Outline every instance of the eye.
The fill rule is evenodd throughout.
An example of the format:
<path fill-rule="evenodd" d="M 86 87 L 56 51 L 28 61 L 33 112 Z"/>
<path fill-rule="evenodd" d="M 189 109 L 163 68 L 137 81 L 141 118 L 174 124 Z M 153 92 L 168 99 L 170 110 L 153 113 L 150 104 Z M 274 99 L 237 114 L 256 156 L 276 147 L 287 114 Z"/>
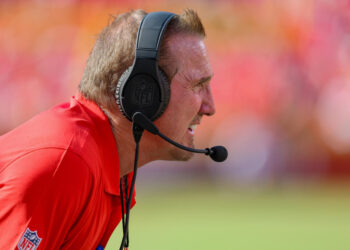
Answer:
<path fill-rule="evenodd" d="M 196 84 L 195 86 L 202 89 L 206 88 L 209 84 L 209 81 L 201 81 L 197 83 Z"/>
<path fill-rule="evenodd" d="M 193 83 L 193 89 L 198 90 L 200 91 L 205 89 L 208 88 L 208 87 L 210 83 L 211 76 L 209 77 L 203 78 L 198 81 Z"/>
<path fill-rule="evenodd" d="M 203 83 L 204 82 L 197 82 L 199 83 L 195 83 L 192 88 L 192 89 L 196 91 L 200 91 L 204 88 Z"/>
<path fill-rule="evenodd" d="M 195 87 L 203 87 L 204 83 L 203 82 L 199 82 L 195 84 Z"/>

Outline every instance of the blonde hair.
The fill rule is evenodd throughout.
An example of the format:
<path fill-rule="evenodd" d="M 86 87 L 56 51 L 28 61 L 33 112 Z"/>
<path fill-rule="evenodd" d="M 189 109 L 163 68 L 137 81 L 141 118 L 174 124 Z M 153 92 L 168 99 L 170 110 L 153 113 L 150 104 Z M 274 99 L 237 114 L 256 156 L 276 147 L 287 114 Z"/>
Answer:
<path fill-rule="evenodd" d="M 121 75 L 126 69 L 132 65 L 135 55 L 136 39 L 139 26 L 143 18 L 147 13 L 142 10 L 134 10 L 114 17 L 113 21 L 105 27 L 99 35 L 89 57 L 79 86 L 79 90 L 85 98 L 94 101 L 94 102 L 107 108 L 113 108 L 116 106 L 114 93 L 116 88 L 117 83 Z M 174 16 L 168 25 L 163 37 L 160 48 L 158 62 L 159 66 L 163 69 L 171 81 L 174 74 L 172 69 L 173 61 L 168 52 L 167 42 L 171 35 L 182 33 L 201 36 L 203 39 L 205 36 L 205 31 L 200 19 L 195 11 L 191 9 L 186 9 L 183 14 Z"/>

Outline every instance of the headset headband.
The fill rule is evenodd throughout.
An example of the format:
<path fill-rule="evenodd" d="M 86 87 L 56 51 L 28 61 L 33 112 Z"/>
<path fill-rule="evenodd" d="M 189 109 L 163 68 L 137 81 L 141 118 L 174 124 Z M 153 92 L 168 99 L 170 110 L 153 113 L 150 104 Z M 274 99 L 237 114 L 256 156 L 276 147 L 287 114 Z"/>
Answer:
<path fill-rule="evenodd" d="M 136 45 L 136 52 L 135 59 L 140 58 L 154 58 L 156 59 L 158 55 L 158 51 L 163 34 L 167 25 L 172 18 L 176 14 L 168 12 L 154 12 L 146 15 L 142 21 L 139 28 Z"/>

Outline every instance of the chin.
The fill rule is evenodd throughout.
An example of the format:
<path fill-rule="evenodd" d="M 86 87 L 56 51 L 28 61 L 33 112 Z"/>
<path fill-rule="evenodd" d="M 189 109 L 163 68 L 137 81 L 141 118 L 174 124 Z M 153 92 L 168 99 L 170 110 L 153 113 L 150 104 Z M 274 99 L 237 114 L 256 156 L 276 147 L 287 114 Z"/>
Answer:
<path fill-rule="evenodd" d="M 186 151 L 176 148 L 174 148 L 174 149 L 170 151 L 171 159 L 169 160 L 178 161 L 187 161 L 191 159 L 193 157 L 194 153 Z"/>
<path fill-rule="evenodd" d="M 166 150 L 167 152 L 164 160 L 164 157 L 163 160 L 176 161 L 187 161 L 191 159 L 193 157 L 194 153 L 192 152 L 186 151 L 176 147 L 174 145 L 170 145 L 167 143 L 166 142 L 168 149 Z M 192 148 L 194 148 L 194 144 L 193 139 L 192 137 L 187 143 L 183 142 L 179 144 Z M 163 146 L 166 147 L 166 145 Z"/>

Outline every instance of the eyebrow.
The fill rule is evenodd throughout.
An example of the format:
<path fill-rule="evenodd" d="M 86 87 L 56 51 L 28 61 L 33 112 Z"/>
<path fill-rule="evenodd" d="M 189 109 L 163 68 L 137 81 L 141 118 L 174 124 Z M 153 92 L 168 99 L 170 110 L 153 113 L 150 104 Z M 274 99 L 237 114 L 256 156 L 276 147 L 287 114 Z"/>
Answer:
<path fill-rule="evenodd" d="M 196 81 L 196 84 L 200 84 L 211 80 L 212 76 L 213 75 L 210 76 L 201 78 L 200 80 Z"/>

